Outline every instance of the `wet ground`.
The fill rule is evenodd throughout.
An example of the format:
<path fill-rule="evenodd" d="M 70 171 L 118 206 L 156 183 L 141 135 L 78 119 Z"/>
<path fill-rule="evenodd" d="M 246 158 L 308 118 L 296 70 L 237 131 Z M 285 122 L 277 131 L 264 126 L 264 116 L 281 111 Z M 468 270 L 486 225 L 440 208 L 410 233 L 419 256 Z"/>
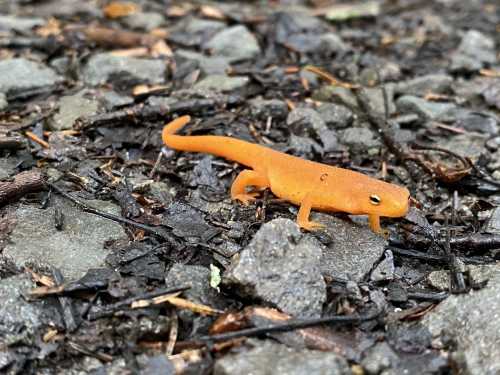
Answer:
<path fill-rule="evenodd" d="M 500 133 L 500 5 L 495 1 L 396 1 L 335 2 L 326 0 L 245 2 L 18 0 L 0 0 L 0 363 L 0 372 L 11 374 L 307 374 L 500 374 Z M 298 209 L 265 190 L 253 204 L 246 207 L 229 199 L 230 184 L 244 167 L 215 156 L 174 151 L 161 144 L 162 125 L 184 114 L 193 118 L 184 134 L 232 136 L 322 163 L 344 167 L 409 188 L 413 206 L 406 217 L 382 220 L 388 238 L 372 233 L 365 217 L 315 212 L 311 218 L 325 225 L 321 231 L 306 232 L 294 224 Z"/>

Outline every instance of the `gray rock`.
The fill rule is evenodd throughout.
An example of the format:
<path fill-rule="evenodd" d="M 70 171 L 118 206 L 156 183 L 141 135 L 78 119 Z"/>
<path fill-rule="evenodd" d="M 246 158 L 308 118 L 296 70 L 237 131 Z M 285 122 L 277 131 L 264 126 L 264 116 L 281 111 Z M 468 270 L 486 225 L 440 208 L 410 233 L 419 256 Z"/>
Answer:
<path fill-rule="evenodd" d="M 500 207 L 496 207 L 492 212 L 485 226 L 484 231 L 488 233 L 495 234 L 500 234 Z"/>
<path fill-rule="evenodd" d="M 445 291 L 449 290 L 450 284 L 450 276 L 448 271 L 444 270 L 439 270 L 437 271 L 433 271 L 428 274 L 426 278 L 427 283 L 434 288 L 435 288 L 441 291 Z"/>
<path fill-rule="evenodd" d="M 71 129 L 76 119 L 82 116 L 87 116 L 94 115 L 98 109 L 98 103 L 91 93 L 86 90 L 82 90 L 75 94 L 61 97 L 59 100 L 59 109 L 49 123 L 50 128 L 57 131 Z"/>
<path fill-rule="evenodd" d="M 236 62 L 251 59 L 259 55 L 261 51 L 256 38 L 244 25 L 238 25 L 223 30 L 214 35 L 203 47 L 211 51 L 213 55 L 226 57 L 231 62 Z"/>
<path fill-rule="evenodd" d="M 250 111 L 253 117 L 265 120 L 269 117 L 276 119 L 280 119 L 285 118 L 288 114 L 288 108 L 287 104 L 283 101 L 278 99 L 268 99 L 256 98 L 249 101 Z"/>
<path fill-rule="evenodd" d="M 371 280 L 376 282 L 379 281 L 388 281 L 394 279 L 394 274 L 395 270 L 394 259 L 392 251 L 388 250 L 385 253 L 385 258 L 377 266 L 372 272 L 370 278 Z"/>
<path fill-rule="evenodd" d="M 317 143 L 312 139 L 308 137 L 302 137 L 291 134 L 289 138 L 287 147 L 285 152 L 291 152 L 295 155 L 308 159 L 312 157 L 314 153 L 320 154 L 323 152 L 323 148 Z"/>
<path fill-rule="evenodd" d="M 232 354 L 228 354 L 217 360 L 214 366 L 214 375 L 252 374 L 253 375 L 297 375 L 309 374 L 322 375 L 350 375 L 351 371 L 345 359 L 337 354 L 330 352 L 326 352 L 307 350 L 297 350 L 269 341 L 261 341 L 251 340 L 254 347 L 248 350 L 242 350 L 238 353 Z"/>
<path fill-rule="evenodd" d="M 299 124 L 303 126 L 312 128 L 321 141 L 325 152 L 328 152 L 336 150 L 338 145 L 336 133 L 328 129 L 325 122 L 319 113 L 315 110 L 311 108 L 296 108 L 290 112 L 287 118 L 287 124 L 290 125 Z"/>
<path fill-rule="evenodd" d="M 137 12 L 121 19 L 121 22 L 125 24 L 128 28 L 149 31 L 164 25 L 165 19 L 163 15 L 159 13 L 153 12 Z"/>
<path fill-rule="evenodd" d="M 226 24 L 223 22 L 214 20 L 210 20 L 194 17 L 187 17 L 180 22 L 172 31 L 169 37 L 170 40 L 181 45 L 191 47 L 198 46 L 209 40 L 214 35 L 225 28 Z"/>
<path fill-rule="evenodd" d="M 62 230 L 56 230 L 54 223 L 54 216 L 55 208 L 51 207 L 44 210 L 29 206 L 20 206 L 15 213 L 17 224 L 10 236 L 10 240 L 5 249 L 3 254 L 12 258 L 17 265 L 22 266 L 27 262 L 41 263 L 54 266 L 60 269 L 65 277 L 72 279 L 83 276 L 89 268 L 94 268 L 103 265 L 107 253 L 103 248 L 105 241 L 127 238 L 121 226 L 111 221 L 83 212 L 67 201 L 56 197 L 55 202 L 64 214 L 64 224 Z M 101 210 L 115 214 L 119 214 L 119 209 L 116 205 L 102 201 L 88 201 L 89 205 Z"/>
<path fill-rule="evenodd" d="M 481 93 L 485 100 L 488 105 L 495 107 L 500 110 L 500 83 L 496 79 L 492 84 L 486 87 Z"/>
<path fill-rule="evenodd" d="M 62 56 L 64 57 L 58 57 L 51 60 L 49 65 L 52 68 L 60 75 L 67 75 L 71 67 L 72 62 L 70 58 L 66 56 Z"/>
<path fill-rule="evenodd" d="M 183 297 L 192 302 L 209 306 L 213 308 L 223 310 L 228 306 L 225 298 L 222 297 L 218 291 L 210 286 L 210 270 L 202 266 L 186 265 L 175 263 L 169 271 L 165 280 L 166 287 L 173 287 L 186 285 L 192 287 L 183 293 Z M 178 314 L 180 318 L 187 321 L 191 321 L 197 314 L 189 310 L 179 310 Z M 198 324 L 202 324 L 200 321 Z"/>
<path fill-rule="evenodd" d="M 102 53 L 92 56 L 85 66 L 82 73 L 82 77 L 85 83 L 95 86 L 104 84 L 114 80 L 130 84 L 143 83 L 159 84 L 165 82 L 166 65 L 164 61 L 152 59 L 143 59 L 131 57 L 117 56 L 107 53 Z"/>
<path fill-rule="evenodd" d="M 323 103 L 318 109 L 319 114 L 328 127 L 329 126 L 334 128 L 339 129 L 345 128 L 351 125 L 354 118 L 354 114 L 347 107 L 333 103 Z"/>
<path fill-rule="evenodd" d="M 288 37 L 287 44 L 293 49 L 302 53 L 320 53 L 325 55 L 329 55 L 344 51 L 348 48 L 341 38 L 337 34 L 331 33 L 327 33 L 323 34 L 318 37 L 317 33 L 297 33 L 299 34 L 294 34 Z"/>
<path fill-rule="evenodd" d="M 451 86 L 453 82 L 453 78 L 451 76 L 444 74 L 431 74 L 400 82 L 395 85 L 395 93 L 398 95 L 406 95 L 422 97 L 429 93 L 442 94 L 448 93 L 451 89 Z"/>
<path fill-rule="evenodd" d="M 1 111 L 7 108 L 8 104 L 7 99 L 5 94 L 0 92 L 0 111 Z"/>
<path fill-rule="evenodd" d="M 396 105 L 399 112 L 404 113 L 414 113 L 418 115 L 422 121 L 432 120 L 437 121 L 445 121 L 454 120 L 457 109 L 456 105 L 452 103 L 431 102 L 419 97 L 411 96 L 402 96 L 396 101 Z"/>
<path fill-rule="evenodd" d="M 375 375 L 380 374 L 385 370 L 395 367 L 400 361 L 398 356 L 386 342 L 382 342 L 377 344 L 373 347 L 368 350 L 365 358 L 362 360 L 361 364 L 366 371 L 367 374 L 371 375 Z"/>
<path fill-rule="evenodd" d="M 102 94 L 101 100 L 104 106 L 107 110 L 111 110 L 119 107 L 133 104 L 134 100 L 131 96 L 118 94 L 117 92 L 113 91 L 107 91 Z"/>
<path fill-rule="evenodd" d="M 11 31 L 27 32 L 36 27 L 41 26 L 45 24 L 45 20 L 42 18 L 38 18 L 18 17 L 10 15 L 0 15 L 0 31 Z"/>
<path fill-rule="evenodd" d="M 481 69 L 486 64 L 494 64 L 496 60 L 495 40 L 476 30 L 469 30 L 463 37 L 461 42 L 456 52 L 452 55 L 451 60 L 450 69 L 454 71 L 462 70 L 469 71 L 475 71 Z"/>
<path fill-rule="evenodd" d="M 310 127 L 317 133 L 324 130 L 328 130 L 326 123 L 323 119 L 321 115 L 315 110 L 311 108 L 305 108 L 299 107 L 292 110 L 289 114 L 287 118 L 287 125 L 292 126 L 290 125 L 300 124 L 301 126 Z"/>
<path fill-rule="evenodd" d="M 230 67 L 230 63 L 228 59 L 224 57 L 220 56 L 207 56 L 201 53 L 196 52 L 187 50 L 177 49 L 175 55 L 184 59 L 189 60 L 196 61 L 198 65 L 202 72 L 206 75 L 218 75 L 225 74 Z"/>
<path fill-rule="evenodd" d="M 326 299 L 325 284 L 320 269 L 321 246 L 312 236 L 302 234 L 296 223 L 288 219 L 276 219 L 263 225 L 248 245 L 233 262 L 231 266 L 224 275 L 224 283 L 236 286 L 241 294 L 252 298 L 261 300 L 277 307 L 281 310 L 294 316 L 307 317 L 316 317 L 320 316 L 323 304 Z"/>
<path fill-rule="evenodd" d="M 386 241 L 380 236 L 372 232 L 366 223 L 356 224 L 333 216 L 320 213 L 312 213 L 311 220 L 318 221 L 326 226 L 324 230 L 332 240 L 332 242 L 324 246 L 321 262 L 321 269 L 324 276 L 328 276 L 336 278 L 341 278 L 359 282 L 369 273 L 375 263 L 382 257 Z"/>
<path fill-rule="evenodd" d="M 355 95 L 349 89 L 338 86 L 332 85 L 322 85 L 321 88 L 315 91 L 312 96 L 313 99 L 322 102 L 333 102 L 344 103 L 351 107 L 357 107 L 357 101 Z"/>
<path fill-rule="evenodd" d="M 0 305 L 0 342 L 6 346 L 18 344 L 23 344 L 27 345 L 32 344 L 37 340 L 35 335 L 39 335 L 42 328 L 49 322 L 59 315 L 54 308 L 41 302 L 28 302 L 23 295 L 31 290 L 35 285 L 27 274 L 23 274 L 0 280 L 0 299 L 2 302 Z"/>
<path fill-rule="evenodd" d="M 229 92 L 235 90 L 240 89 L 246 86 L 249 82 L 249 78 L 245 76 L 234 76 L 230 77 L 225 75 L 211 75 L 206 77 L 196 84 L 195 84 L 194 88 L 197 89 L 212 90 L 220 92 Z"/>
<path fill-rule="evenodd" d="M 16 166 L 18 165 L 20 161 L 18 158 L 11 156 L 4 156 L 0 158 L 0 180 L 3 180 L 7 179 L 15 174 L 16 170 Z"/>
<path fill-rule="evenodd" d="M 464 157 L 469 157 L 473 162 L 477 161 L 482 154 L 488 152 L 485 148 L 485 142 L 489 136 L 476 133 L 470 133 L 468 134 L 460 134 L 443 140 L 440 146 L 447 149 L 452 151 Z"/>
<path fill-rule="evenodd" d="M 463 117 L 458 118 L 454 125 L 465 129 L 470 132 L 476 132 L 494 135 L 499 131 L 498 125 L 498 121 L 494 115 L 490 115 L 486 113 L 476 112 L 466 112 Z"/>
<path fill-rule="evenodd" d="M 13 58 L 0 61 L 0 92 L 5 94 L 7 97 L 28 92 L 34 90 L 51 87 L 62 81 L 62 77 L 58 76 L 53 70 L 41 64 L 22 58 Z"/>
<path fill-rule="evenodd" d="M 338 132 L 339 138 L 339 142 L 347 146 L 354 152 L 365 151 L 369 149 L 378 148 L 381 144 L 380 140 L 377 138 L 375 133 L 371 130 L 367 128 L 361 127 L 353 127 L 345 129 Z"/>
<path fill-rule="evenodd" d="M 452 295 L 442 302 L 432 311 L 425 315 L 422 323 L 427 326 L 434 337 L 441 341 L 448 337 L 452 337 L 455 343 L 456 349 L 452 353 L 452 358 L 464 374 L 479 375 L 500 373 L 500 344 L 500 296 L 498 292 L 500 285 L 500 265 L 487 266 L 490 279 L 487 286 L 483 289 L 470 292 L 466 295 Z"/>

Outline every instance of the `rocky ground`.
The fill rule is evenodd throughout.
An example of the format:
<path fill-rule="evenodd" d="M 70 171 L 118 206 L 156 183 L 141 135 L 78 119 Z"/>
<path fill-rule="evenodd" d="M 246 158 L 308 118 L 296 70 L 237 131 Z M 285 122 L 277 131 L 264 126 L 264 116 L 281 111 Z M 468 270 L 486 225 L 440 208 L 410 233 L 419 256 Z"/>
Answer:
<path fill-rule="evenodd" d="M 387 374 L 500 374 L 500 133 L 500 6 L 496 0 L 455 1 L 451 0 L 323 1 L 154 1 L 0 0 L 0 372 L 11 374 Z M 255 142 L 308 159 L 355 170 L 408 187 L 414 200 L 407 217 L 382 221 L 391 234 L 386 239 L 371 232 L 364 217 L 316 213 L 312 217 L 326 228 L 314 233 L 301 231 L 294 222 L 298 209 L 266 192 L 247 208 L 229 200 L 229 186 L 242 167 L 218 157 L 172 151 L 162 146 L 160 132 L 165 123 L 184 113 L 194 118 L 187 133 L 227 135 Z"/>

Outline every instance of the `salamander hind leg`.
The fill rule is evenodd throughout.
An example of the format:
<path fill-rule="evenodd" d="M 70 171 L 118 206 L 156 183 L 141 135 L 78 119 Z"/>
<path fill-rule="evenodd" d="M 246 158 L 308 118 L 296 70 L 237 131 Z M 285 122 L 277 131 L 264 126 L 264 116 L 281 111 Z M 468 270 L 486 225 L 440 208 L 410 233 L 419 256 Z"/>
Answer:
<path fill-rule="evenodd" d="M 306 194 L 300 205 L 299 211 L 297 217 L 297 224 L 302 228 L 309 231 L 319 230 L 325 227 L 323 224 L 309 220 L 309 217 L 312 206 L 312 199 L 311 194 Z"/>
<path fill-rule="evenodd" d="M 239 201 L 245 205 L 248 205 L 251 201 L 255 200 L 258 195 L 259 194 L 255 192 L 249 193 L 245 189 L 250 186 L 254 186 L 260 188 L 264 188 L 269 187 L 269 183 L 268 179 L 265 175 L 253 170 L 244 170 L 237 176 L 233 183 L 231 187 L 231 199 Z"/>

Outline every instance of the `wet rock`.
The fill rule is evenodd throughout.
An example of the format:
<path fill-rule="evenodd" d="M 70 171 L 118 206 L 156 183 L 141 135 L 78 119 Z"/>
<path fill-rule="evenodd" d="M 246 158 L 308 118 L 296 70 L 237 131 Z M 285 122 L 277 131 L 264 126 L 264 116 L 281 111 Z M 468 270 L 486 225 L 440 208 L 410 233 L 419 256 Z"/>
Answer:
<path fill-rule="evenodd" d="M 397 355 L 387 343 L 383 342 L 377 344 L 373 347 L 368 350 L 364 359 L 362 360 L 361 364 L 366 371 L 367 374 L 371 375 L 375 375 L 380 374 L 385 370 L 395 367 L 400 361 L 399 357 Z"/>
<path fill-rule="evenodd" d="M 437 270 L 439 271 L 434 271 L 429 273 L 426 278 L 427 283 L 432 287 L 436 289 L 441 291 L 445 291 L 449 290 L 450 284 L 450 276 L 449 271 L 443 270 Z"/>
<path fill-rule="evenodd" d="M 490 279 L 486 288 L 476 291 L 472 291 L 464 295 L 452 295 L 442 302 L 432 311 L 425 315 L 422 323 L 428 327 L 434 337 L 438 339 L 442 345 L 452 344 L 450 349 L 453 361 L 465 373 L 473 375 L 486 374 L 495 374 L 500 372 L 500 363 L 498 359 L 500 355 L 500 320 L 498 314 L 500 310 L 500 295 L 498 291 L 500 284 L 500 265 L 488 266 L 490 274 Z M 453 338 L 454 343 L 447 341 L 447 338 Z"/>
<path fill-rule="evenodd" d="M 396 110 L 394 102 L 394 85 L 390 84 L 387 84 L 382 87 L 367 88 L 363 89 L 364 96 L 366 99 L 369 106 L 374 113 L 378 113 L 381 115 L 385 115 L 386 108 L 389 115 L 393 114 Z M 384 89 L 386 94 L 384 96 Z"/>
<path fill-rule="evenodd" d="M 196 84 L 193 88 L 197 89 L 212 90 L 220 92 L 229 92 L 235 90 L 240 89 L 246 86 L 249 82 L 249 78 L 244 76 L 235 76 L 231 77 L 224 75 L 211 75 L 206 77 Z"/>
<path fill-rule="evenodd" d="M 494 64 L 496 60 L 495 41 L 488 36 L 476 30 L 469 30 L 463 37 L 461 42 L 457 50 L 451 57 L 450 69 L 453 71 L 475 71 L 481 69 L 487 64 Z"/>
<path fill-rule="evenodd" d="M 312 16 L 306 12 L 293 11 L 291 12 L 280 12 L 275 14 L 273 22 L 276 25 L 274 31 L 278 42 L 289 46 L 293 49 L 301 53 L 311 53 L 329 55 L 343 51 L 347 49 L 346 45 L 338 34 L 329 32 L 324 22 L 317 17 Z"/>
<path fill-rule="evenodd" d="M 495 234 L 500 234 L 500 207 L 496 207 L 492 212 L 485 226 L 484 231 L 488 233 Z"/>
<path fill-rule="evenodd" d="M 188 183 L 190 187 L 200 187 L 204 188 L 208 187 L 212 191 L 222 192 L 223 193 L 226 189 L 220 178 L 217 176 L 217 172 L 212 164 L 213 156 L 204 156 L 200 161 L 193 169 L 191 174 L 190 174 Z"/>
<path fill-rule="evenodd" d="M 317 143 L 309 137 L 303 137 L 297 136 L 292 134 L 289 138 L 289 141 L 287 146 L 286 151 L 292 153 L 297 156 L 308 159 L 312 158 L 314 154 L 322 154 L 323 148 Z"/>
<path fill-rule="evenodd" d="M 311 108 L 302 108 L 298 107 L 300 108 L 296 108 L 290 112 L 287 118 L 287 125 L 291 126 L 295 126 L 299 125 L 302 127 L 309 127 L 317 133 L 328 129 L 325 122 L 318 112 Z"/>
<path fill-rule="evenodd" d="M 257 40 L 253 34 L 243 25 L 237 25 L 223 30 L 214 35 L 204 46 L 204 49 L 210 50 L 213 55 L 226 57 L 231 62 L 236 62 L 251 59 L 257 56 L 261 53 Z"/>
<path fill-rule="evenodd" d="M 203 213 L 190 205 L 180 202 L 174 202 L 166 211 L 163 216 L 163 223 L 173 229 L 173 233 L 178 237 L 182 237 L 195 242 L 200 241 L 205 242 L 207 238 L 212 238 L 214 234 L 218 230 L 209 225 L 204 219 Z"/>
<path fill-rule="evenodd" d="M 339 142 L 344 145 L 348 146 L 353 152 L 358 152 L 362 151 L 366 152 L 367 150 L 380 147 L 381 144 L 375 133 L 371 130 L 367 128 L 361 127 L 353 127 L 345 129 L 338 132 L 339 138 Z"/>
<path fill-rule="evenodd" d="M 62 77 L 58 76 L 53 70 L 41 64 L 22 58 L 13 58 L 0 61 L 0 92 L 5 94 L 7 98 L 21 94 L 25 94 L 35 90 L 44 89 L 49 89 L 62 81 Z"/>
<path fill-rule="evenodd" d="M 56 197 L 54 205 L 44 210 L 31 206 L 21 205 L 16 211 L 17 224 L 10 236 L 10 241 L 6 246 L 3 254 L 12 258 L 19 266 L 23 266 L 26 262 L 51 265 L 59 268 L 65 277 L 69 279 L 81 277 L 89 268 L 94 268 L 103 264 L 106 255 L 103 246 L 106 241 L 124 238 L 125 234 L 120 225 L 100 217 L 82 212 L 71 203 Z M 108 202 L 94 200 L 86 202 L 91 206 L 109 213 L 118 214 L 118 207 Z M 62 211 L 64 217 L 62 230 L 57 230 L 54 223 L 55 207 Z"/>
<path fill-rule="evenodd" d="M 418 77 L 411 80 L 400 82 L 395 85 L 395 93 L 398 95 L 405 95 L 422 97 L 430 93 L 439 94 L 446 94 L 451 90 L 451 86 L 453 82 L 453 78 L 451 76 L 444 74 L 431 74 L 419 77 Z"/>
<path fill-rule="evenodd" d="M 287 124 L 290 126 L 312 129 L 318 136 L 323 146 L 323 151 L 328 152 L 336 150 L 338 145 L 336 132 L 330 130 L 321 116 L 317 111 L 311 108 L 296 108 L 290 112 L 287 118 Z"/>
<path fill-rule="evenodd" d="M 391 250 L 387 250 L 385 253 L 385 258 L 377 266 L 372 272 L 370 278 L 371 280 L 376 282 L 379 281 L 384 281 L 393 280 L 395 271 L 394 258 Z"/>
<path fill-rule="evenodd" d="M 246 248 L 241 253 L 224 275 L 224 282 L 236 287 L 242 295 L 263 301 L 274 306 L 287 313 L 302 317 L 315 317 L 320 316 L 323 304 L 326 299 L 325 283 L 321 274 L 320 265 L 321 250 L 320 245 L 312 236 L 302 234 L 295 223 L 287 219 L 276 219 L 263 225 Z"/>
<path fill-rule="evenodd" d="M 59 99 L 59 111 L 57 112 L 49 123 L 51 129 L 59 131 L 62 130 L 72 129 L 76 119 L 82 116 L 87 116 L 94 115 L 98 109 L 98 103 L 91 93 L 86 90 L 83 90 L 73 95 L 64 96 Z"/>
<path fill-rule="evenodd" d="M 249 342 L 253 345 L 253 348 L 246 350 L 241 350 L 239 353 L 229 354 L 217 360 L 214 367 L 214 375 L 248 374 L 259 375 L 266 375 L 270 374 L 281 375 L 300 375 L 304 374 L 333 375 L 346 375 L 352 373 L 344 358 L 332 352 L 326 352 L 307 350 L 297 350 L 269 341 L 259 341 L 253 340 Z"/>
<path fill-rule="evenodd" d="M 347 107 L 333 103 L 323 103 L 317 110 L 319 114 L 328 127 L 332 127 L 336 129 L 340 129 L 348 127 L 351 125 L 354 118 L 354 115 Z"/>
<path fill-rule="evenodd" d="M 16 168 L 20 161 L 18 158 L 11 156 L 3 156 L 1 157 L 0 158 L 0 180 L 4 180 L 9 178 L 15 174 L 16 172 Z"/>
<path fill-rule="evenodd" d="M 113 91 L 107 91 L 102 94 L 100 100 L 104 106 L 107 110 L 111 110 L 123 106 L 130 105 L 134 103 L 134 99 L 130 96 L 118 94 L 117 92 Z"/>
<path fill-rule="evenodd" d="M 488 134 L 496 134 L 498 131 L 498 122 L 494 115 L 490 115 L 485 113 L 477 112 L 468 112 L 462 117 L 458 118 L 454 125 L 465 129 L 470 132 L 476 132 Z"/>
<path fill-rule="evenodd" d="M 183 297 L 192 302 L 209 306 L 215 309 L 223 310 L 228 307 L 228 300 L 221 295 L 216 289 L 210 286 L 210 270 L 202 266 L 186 265 L 175 263 L 169 271 L 165 279 L 165 283 L 166 287 L 190 286 L 191 288 L 183 293 Z M 200 331 L 206 332 L 207 327 L 213 320 L 213 318 L 207 317 L 202 317 L 189 310 L 184 309 L 178 311 L 179 317 L 187 323 L 190 322 L 193 324 L 193 333 Z"/>
<path fill-rule="evenodd" d="M 83 69 L 82 78 L 87 85 L 98 86 L 113 81 L 117 82 L 123 85 L 130 86 L 139 83 L 159 84 L 165 82 L 166 66 L 165 61 L 150 59 L 143 59 L 131 57 L 117 56 L 107 53 L 101 53 L 91 57 Z"/>
<path fill-rule="evenodd" d="M 322 102 L 333 102 L 344 103 L 349 106 L 353 107 L 357 107 L 357 102 L 356 98 L 353 93 L 349 89 L 338 86 L 332 85 L 322 85 L 321 88 L 315 91 L 312 96 L 313 99 Z"/>
<path fill-rule="evenodd" d="M 218 32 L 222 30 L 226 27 L 225 23 L 220 21 L 203 19 L 194 17 L 188 17 L 182 21 L 174 28 L 169 36 L 169 40 L 186 47 L 191 47 L 198 46 L 209 40 L 212 37 Z"/>
<path fill-rule="evenodd" d="M 282 119 L 286 117 L 288 113 L 288 108 L 287 104 L 283 101 L 278 99 L 268 99 L 256 98 L 249 101 L 250 111 L 253 117 L 258 118 L 262 120 L 267 120 L 268 116 L 274 119 Z"/>
<path fill-rule="evenodd" d="M 485 100 L 488 105 L 495 107 L 500 110 L 500 83 L 497 82 L 495 82 L 490 85 L 485 89 L 481 93 Z"/>
<path fill-rule="evenodd" d="M 36 342 L 41 329 L 51 322 L 60 325 L 60 322 L 54 321 L 59 315 L 55 309 L 49 305 L 39 301 L 28 302 L 23 294 L 29 292 L 35 285 L 27 274 L 23 274 L 0 280 L 0 299 L 2 302 L 0 305 L 0 334 L 2 345 L 18 345 L 22 344 L 29 345 Z"/>
<path fill-rule="evenodd" d="M 163 15 L 159 13 L 153 12 L 138 12 L 131 15 L 125 17 L 120 21 L 130 29 L 135 29 L 139 30 L 150 31 L 161 26 L 165 23 L 165 19 Z"/>
<path fill-rule="evenodd" d="M 175 52 L 175 56 L 189 61 L 191 60 L 196 62 L 201 70 L 205 75 L 220 75 L 225 74 L 230 67 L 230 63 L 228 59 L 224 57 L 218 56 L 207 56 L 201 53 L 185 50 L 180 49 Z"/>
<path fill-rule="evenodd" d="M 321 262 L 321 270 L 324 275 L 336 278 L 341 278 L 359 282 L 370 272 L 374 265 L 382 256 L 384 252 L 385 240 L 380 236 L 373 233 L 365 223 L 361 224 L 357 224 L 329 215 L 314 212 L 311 216 L 311 220 L 320 222 L 326 225 L 325 232 L 332 239 L 331 242 L 324 244 Z"/>
<path fill-rule="evenodd" d="M 6 95 L 5 94 L 0 92 L 0 111 L 1 111 L 7 108 L 8 104 Z"/>
<path fill-rule="evenodd" d="M 45 20 L 42 18 L 18 17 L 10 15 L 0 15 L 0 31 L 9 31 L 28 32 L 35 27 L 41 26 L 45 24 Z"/>
<path fill-rule="evenodd" d="M 486 140 L 489 136 L 475 133 L 470 133 L 468 134 L 460 134 L 446 139 L 442 141 L 441 146 L 442 147 L 452 151 L 462 156 L 471 158 L 474 162 L 478 160 L 481 155 L 482 154 L 487 152 L 484 145 Z"/>
<path fill-rule="evenodd" d="M 414 113 L 418 115 L 422 121 L 432 120 L 437 121 L 445 121 L 454 120 L 455 115 L 457 108 L 455 104 L 449 103 L 431 102 L 419 97 L 411 96 L 402 96 L 396 101 L 396 105 L 399 112 L 404 113 Z"/>

